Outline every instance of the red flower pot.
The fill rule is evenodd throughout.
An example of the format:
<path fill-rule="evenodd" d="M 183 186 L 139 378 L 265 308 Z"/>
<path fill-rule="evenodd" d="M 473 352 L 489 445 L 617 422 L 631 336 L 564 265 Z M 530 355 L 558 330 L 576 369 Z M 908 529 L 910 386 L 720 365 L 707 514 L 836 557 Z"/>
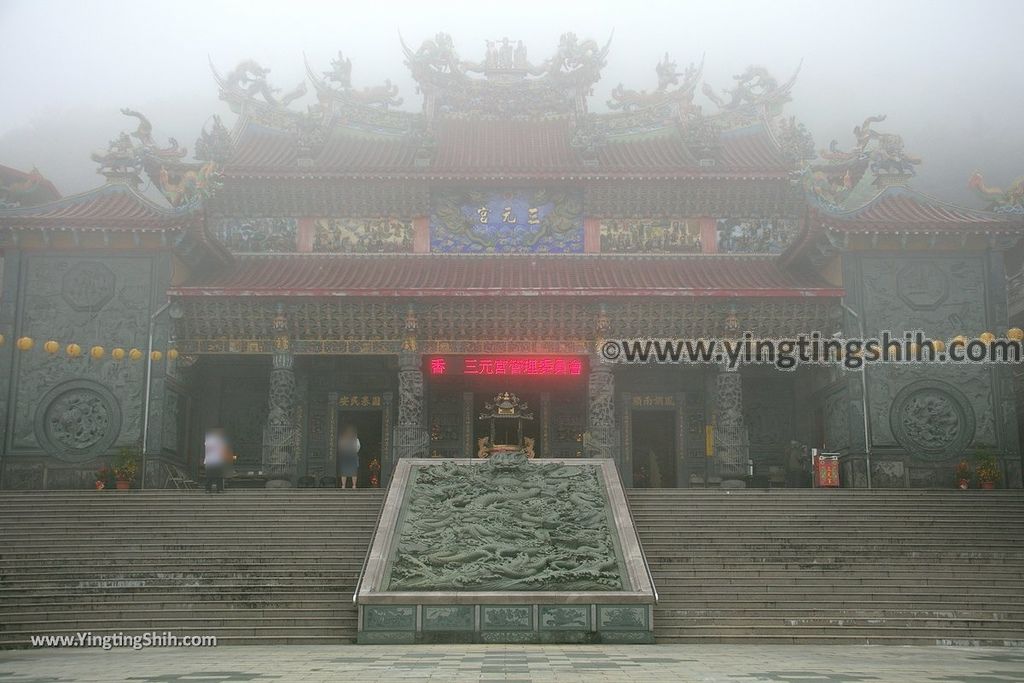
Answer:
<path fill-rule="evenodd" d="M 129 490 L 132 483 L 128 480 L 120 480 L 120 479 L 116 481 L 116 490 Z"/>
<path fill-rule="evenodd" d="M 995 482 L 985 481 L 986 482 L 981 482 L 981 488 L 987 490 L 993 490 L 995 487 Z"/>

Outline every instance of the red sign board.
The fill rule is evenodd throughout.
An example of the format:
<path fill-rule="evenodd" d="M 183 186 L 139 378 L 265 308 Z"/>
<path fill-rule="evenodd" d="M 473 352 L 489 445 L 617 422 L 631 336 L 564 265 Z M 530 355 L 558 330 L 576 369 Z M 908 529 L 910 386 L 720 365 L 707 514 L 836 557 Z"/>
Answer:
<path fill-rule="evenodd" d="M 566 377 L 581 376 L 584 372 L 583 359 L 576 356 L 491 356 L 431 356 L 426 359 L 426 368 L 429 375 L 436 377 L 481 376 L 516 377 Z"/>

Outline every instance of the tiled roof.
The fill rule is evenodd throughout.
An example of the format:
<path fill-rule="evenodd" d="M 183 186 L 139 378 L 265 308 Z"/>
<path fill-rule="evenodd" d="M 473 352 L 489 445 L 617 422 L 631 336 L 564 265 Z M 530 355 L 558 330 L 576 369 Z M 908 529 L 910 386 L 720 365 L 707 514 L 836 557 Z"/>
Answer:
<path fill-rule="evenodd" d="M 35 168 L 30 174 L 0 164 L 0 188 L 7 188 L 19 195 L 16 199 L 23 205 L 32 205 L 59 199 L 61 195 L 52 182 L 41 176 Z"/>
<path fill-rule="evenodd" d="M 611 175 L 697 176 L 760 175 L 780 176 L 790 172 L 790 166 L 761 125 L 725 132 L 719 138 L 716 165 L 704 168 L 676 128 L 668 127 L 641 135 L 618 135 L 595 147 L 597 163 L 589 166 L 571 143 L 574 127 L 568 118 L 536 121 L 456 119 L 439 119 L 434 132 L 436 146 L 429 164 L 417 165 L 415 156 L 420 143 L 413 137 L 367 133 L 336 126 L 309 166 L 298 167 L 295 134 L 250 122 L 243 126 L 225 171 L 230 175 L 276 176 L 297 174 L 414 176 L 421 177 L 601 177 Z"/>
<path fill-rule="evenodd" d="M 185 211 L 161 207 L 129 186 L 121 183 L 108 183 L 93 190 L 36 206 L 0 210 L 0 227 L 25 227 L 44 226 L 93 229 L 116 228 L 132 230 L 163 229 L 181 224 L 190 214 Z"/>
<path fill-rule="evenodd" d="M 280 254 L 236 256 L 234 268 L 204 276 L 171 291 L 180 296 L 463 296 L 543 295 L 558 296 L 688 296 L 771 297 L 840 296 L 843 290 L 832 287 L 816 274 L 782 270 L 775 256 L 727 255 L 539 255 L 517 254 L 487 255 L 360 255 Z"/>
<path fill-rule="evenodd" d="M 819 211 L 821 222 L 830 228 L 844 231 L 867 232 L 967 232 L 1020 231 L 1024 228 L 1024 217 L 978 210 L 947 203 L 924 194 L 899 186 L 891 186 L 882 191 L 870 201 L 858 208 L 840 212 Z"/>

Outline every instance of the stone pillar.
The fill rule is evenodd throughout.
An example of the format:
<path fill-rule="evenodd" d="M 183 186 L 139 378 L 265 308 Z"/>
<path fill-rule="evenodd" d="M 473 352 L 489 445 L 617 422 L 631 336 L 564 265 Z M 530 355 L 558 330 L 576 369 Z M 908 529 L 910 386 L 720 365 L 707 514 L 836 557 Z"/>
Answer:
<path fill-rule="evenodd" d="M 421 356 L 418 352 L 417 333 L 418 326 L 415 308 L 410 304 L 407 310 L 405 322 L 405 335 L 399 357 L 399 366 L 398 411 L 394 442 L 396 459 L 401 458 L 416 457 L 423 458 L 428 457 L 429 437 L 424 420 L 425 415 L 424 388 Z"/>
<path fill-rule="evenodd" d="M 614 377 L 611 366 L 602 362 L 601 358 L 595 355 L 591 360 L 588 382 L 588 405 L 587 432 L 589 436 L 586 445 L 586 457 L 604 458 L 615 457 L 620 467 L 622 464 L 616 456 L 620 449 L 616 448 L 614 402 Z"/>
<path fill-rule="evenodd" d="M 588 383 L 587 437 L 584 443 L 584 457 L 601 458 L 614 458 L 627 485 L 631 484 L 631 471 L 622 461 L 622 449 L 618 447 L 614 405 L 614 378 L 612 366 L 603 360 L 600 351 L 609 327 L 608 317 L 603 303 L 598 310 L 596 325 L 596 336 L 594 352 L 591 356 Z"/>
<path fill-rule="evenodd" d="M 7 463 L 5 447 L 7 429 L 14 411 L 12 397 L 15 391 L 14 356 L 16 349 L 16 339 L 20 332 L 16 327 L 17 300 L 19 295 L 18 286 L 21 271 L 22 255 L 21 251 L 8 245 L 5 252 L 0 270 L 0 323 L 0 333 L 5 337 L 5 343 L 0 348 L 0 377 L 6 378 L 0 385 L 0 488 L 4 488 L 4 472 Z"/>
<path fill-rule="evenodd" d="M 716 413 L 714 454 L 715 460 L 715 467 L 723 487 L 741 487 L 748 470 L 749 448 L 748 434 L 743 415 L 742 404 L 742 378 L 737 369 L 720 368 L 716 378 Z"/>
<path fill-rule="evenodd" d="M 294 358 L 291 347 L 288 321 L 283 304 L 279 303 L 272 323 L 274 336 L 269 390 L 267 423 L 264 428 L 262 468 L 267 480 L 267 488 L 287 487 L 293 485 L 300 439 L 295 423 L 295 404 L 296 382 L 294 371 Z"/>

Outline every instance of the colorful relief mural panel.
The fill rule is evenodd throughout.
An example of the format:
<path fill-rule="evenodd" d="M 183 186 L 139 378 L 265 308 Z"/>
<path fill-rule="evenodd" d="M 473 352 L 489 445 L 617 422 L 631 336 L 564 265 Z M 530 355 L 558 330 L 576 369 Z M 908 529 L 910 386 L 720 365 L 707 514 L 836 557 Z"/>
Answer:
<path fill-rule="evenodd" d="M 409 253 L 413 251 L 413 230 L 411 221 L 388 217 L 375 218 L 322 218 L 314 221 L 314 236 L 313 251 L 335 253 Z"/>
<path fill-rule="evenodd" d="M 601 251 L 607 253 L 700 253 L 702 249 L 699 220 L 626 219 L 602 221 L 600 227 Z"/>
<path fill-rule="evenodd" d="M 576 253 L 583 251 L 583 216 L 581 195 L 576 192 L 561 192 L 542 190 L 513 190 L 501 192 L 473 191 L 438 193 L 432 199 L 432 211 L 430 219 L 430 237 L 431 251 L 453 253 L 526 253 L 531 252 Z"/>
<path fill-rule="evenodd" d="M 719 253 L 781 253 L 792 241 L 798 232 L 798 221 L 789 219 L 718 218 L 716 223 L 717 247 Z"/>
<path fill-rule="evenodd" d="M 233 252 L 257 252 L 261 253 L 278 252 L 297 252 L 297 219 L 287 217 L 262 217 L 252 218 L 231 217 L 211 220 L 211 230 L 214 236 Z"/>

